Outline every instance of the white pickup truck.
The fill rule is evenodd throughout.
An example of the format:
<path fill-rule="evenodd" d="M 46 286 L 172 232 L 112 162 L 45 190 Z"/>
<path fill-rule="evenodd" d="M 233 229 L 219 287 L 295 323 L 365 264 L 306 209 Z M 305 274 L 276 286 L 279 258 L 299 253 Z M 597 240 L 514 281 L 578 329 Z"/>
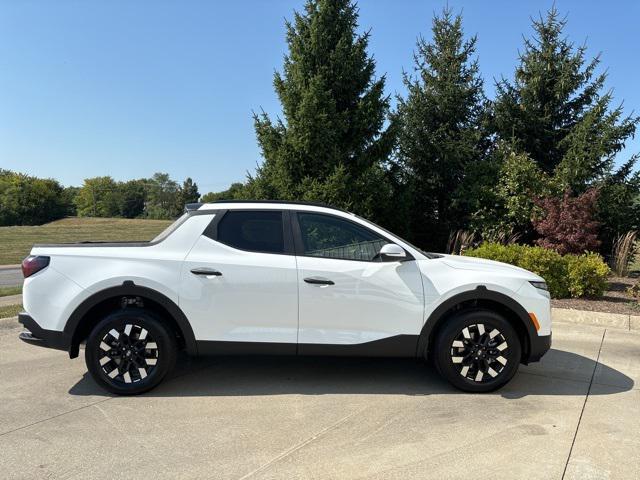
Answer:
<path fill-rule="evenodd" d="M 189 205 L 185 214 L 151 242 L 35 245 L 23 263 L 25 312 L 18 317 L 26 329 L 19 337 L 27 343 L 64 350 L 74 359 L 83 343 L 88 370 L 99 385 L 116 394 L 137 394 L 155 387 L 173 366 L 178 348 L 192 355 L 223 354 L 259 354 L 430 357 L 441 375 L 462 391 L 487 392 L 507 384 L 520 364 L 539 360 L 551 345 L 550 299 L 544 280 L 531 272 L 505 264 L 473 258 L 426 253 L 371 222 L 347 212 L 319 205 L 281 202 L 218 202 Z"/>

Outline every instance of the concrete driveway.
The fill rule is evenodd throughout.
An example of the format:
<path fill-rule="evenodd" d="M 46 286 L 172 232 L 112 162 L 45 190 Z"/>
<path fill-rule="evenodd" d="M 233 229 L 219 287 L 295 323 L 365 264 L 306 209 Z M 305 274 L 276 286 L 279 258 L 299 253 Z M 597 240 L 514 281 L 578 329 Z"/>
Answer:
<path fill-rule="evenodd" d="M 382 479 L 437 478 L 524 478 L 531 479 L 640 478 L 640 334 L 622 330 L 566 324 L 554 324 L 554 347 L 540 364 L 524 367 L 508 386 L 495 394 L 475 395 L 459 393 L 440 380 L 432 370 L 415 361 L 358 359 L 225 357 L 190 361 L 184 357 L 170 380 L 143 397 L 114 398 L 100 391 L 86 374 L 83 358 L 70 361 L 64 353 L 29 346 L 16 339 L 19 328 L 13 321 L 0 324 L 0 476 L 4 478 L 210 478 L 214 479 L 373 478 Z"/>

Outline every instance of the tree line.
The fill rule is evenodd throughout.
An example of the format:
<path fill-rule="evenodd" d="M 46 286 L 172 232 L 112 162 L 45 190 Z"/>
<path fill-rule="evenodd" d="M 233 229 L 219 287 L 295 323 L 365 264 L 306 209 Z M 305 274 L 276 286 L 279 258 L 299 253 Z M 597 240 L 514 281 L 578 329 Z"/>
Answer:
<path fill-rule="evenodd" d="M 114 217 L 133 218 L 173 219 L 184 211 L 185 204 L 197 202 L 200 197 L 197 184 L 189 177 L 181 184 L 173 180 L 165 173 L 156 173 L 150 178 L 125 181 L 115 181 L 110 175 L 85 179 L 81 187 L 64 187 L 54 179 L 42 179 L 15 172 L 0 169 L 0 225 L 37 225 L 68 216 Z"/>
<path fill-rule="evenodd" d="M 468 232 L 484 240 L 516 239 L 570 251 L 596 249 L 608 253 L 615 238 L 623 232 L 640 228 L 640 174 L 636 167 L 637 153 L 616 165 L 616 158 L 638 127 L 639 117 L 625 116 L 621 104 L 615 104 L 612 91 L 605 89 L 606 73 L 600 66 L 600 57 L 587 58 L 586 45 L 576 45 L 563 34 L 567 21 L 554 7 L 532 21 L 532 31 L 525 38 L 513 74 L 495 81 L 495 98 L 487 98 L 476 48 L 480 38 L 464 34 L 462 16 L 447 8 L 432 18 L 430 38 L 419 37 L 415 46 L 413 67 L 402 75 L 406 92 L 392 97 L 385 92 L 385 75 L 377 75 L 375 62 L 368 50 L 371 32 L 359 33 L 357 4 L 350 0 L 308 0 L 286 25 L 287 52 L 282 69 L 274 74 L 273 86 L 282 106 L 282 117 L 274 118 L 264 111 L 254 114 L 255 131 L 263 159 L 256 171 L 224 191 L 207 193 L 201 200 L 272 199 L 322 202 L 366 216 L 426 249 L 444 250 L 457 232 Z M 78 191 L 50 184 L 63 205 L 73 205 L 79 215 L 165 218 L 177 215 L 184 203 L 197 199 L 197 186 L 189 179 L 180 187 L 166 175 L 156 174 L 152 179 L 115 182 L 109 177 L 89 178 Z M 21 216 L 18 209 L 11 222 L 33 222 L 42 215 Z M 44 185 L 25 195 L 35 199 Z M 0 179 L 0 203 L 6 190 Z"/>

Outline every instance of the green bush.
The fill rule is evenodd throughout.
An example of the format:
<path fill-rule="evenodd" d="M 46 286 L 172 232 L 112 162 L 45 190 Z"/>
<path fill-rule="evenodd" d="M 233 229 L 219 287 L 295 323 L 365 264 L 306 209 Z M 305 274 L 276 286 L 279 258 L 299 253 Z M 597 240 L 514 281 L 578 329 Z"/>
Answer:
<path fill-rule="evenodd" d="M 606 279 L 610 271 L 609 267 L 604 263 L 601 256 L 595 253 L 588 252 L 582 255 L 567 255 L 568 261 L 568 287 L 571 297 L 601 297 L 606 289 Z"/>
<path fill-rule="evenodd" d="M 552 297 L 556 298 L 573 297 L 599 297 L 604 293 L 606 286 L 606 278 L 609 273 L 609 269 L 600 255 L 593 253 L 588 253 L 581 255 L 567 255 L 563 256 L 552 250 L 536 246 L 516 245 L 518 244 L 504 245 L 493 243 L 486 243 L 474 249 L 467 250 L 464 255 L 494 260 L 515 265 L 538 274 L 545 279 Z"/>
<path fill-rule="evenodd" d="M 521 260 L 517 265 L 525 269 L 533 272 L 544 278 L 548 286 L 551 296 L 555 298 L 564 298 L 570 296 L 570 292 L 568 286 L 568 264 L 567 257 L 561 255 L 556 251 L 537 246 L 533 247 L 517 245 L 523 250 Z"/>

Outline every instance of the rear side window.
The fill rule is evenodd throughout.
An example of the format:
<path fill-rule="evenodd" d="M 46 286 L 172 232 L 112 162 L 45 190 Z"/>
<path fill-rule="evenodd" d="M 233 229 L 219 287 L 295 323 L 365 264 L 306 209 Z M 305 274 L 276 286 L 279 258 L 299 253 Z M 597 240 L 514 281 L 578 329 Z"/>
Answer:
<path fill-rule="evenodd" d="M 238 249 L 266 253 L 284 253 L 283 220 L 281 211 L 236 211 L 230 210 L 223 217 L 217 227 L 217 241 Z"/>

